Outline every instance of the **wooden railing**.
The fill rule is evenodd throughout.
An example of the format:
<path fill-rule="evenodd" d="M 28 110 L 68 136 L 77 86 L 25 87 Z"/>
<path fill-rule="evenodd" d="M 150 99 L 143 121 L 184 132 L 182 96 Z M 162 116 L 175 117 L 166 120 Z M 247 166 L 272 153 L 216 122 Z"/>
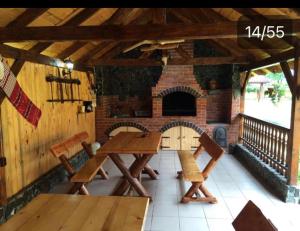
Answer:
<path fill-rule="evenodd" d="M 288 159 L 288 155 L 291 155 L 291 151 L 289 147 L 290 141 L 290 129 L 274 124 L 243 114 L 240 114 L 242 120 L 241 123 L 240 139 L 245 147 L 246 147 L 259 158 L 264 162 L 277 171 L 278 173 L 287 178 L 288 176 L 288 168 L 287 163 Z"/>

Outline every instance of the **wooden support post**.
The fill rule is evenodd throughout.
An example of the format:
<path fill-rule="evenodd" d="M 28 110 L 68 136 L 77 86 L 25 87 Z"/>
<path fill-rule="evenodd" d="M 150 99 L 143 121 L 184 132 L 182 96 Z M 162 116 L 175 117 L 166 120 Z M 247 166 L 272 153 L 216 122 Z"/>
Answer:
<path fill-rule="evenodd" d="M 290 135 L 291 137 L 289 146 L 288 151 L 287 161 L 288 165 L 288 183 L 291 185 L 296 185 L 297 183 L 298 171 L 299 164 L 300 146 L 300 102 L 299 93 L 298 88 L 299 90 L 300 85 L 299 58 L 297 57 L 295 58 L 294 79 L 294 89 L 295 94 L 293 94 L 292 99 L 292 112 L 291 116 Z"/>
<path fill-rule="evenodd" d="M 240 113 L 244 113 L 245 95 L 246 91 L 246 87 L 248 80 L 250 77 L 251 71 L 247 71 L 249 72 L 244 72 L 240 74 L 241 85 L 242 85 L 241 89 L 240 106 Z M 243 134 L 243 118 L 240 118 L 239 125 L 239 133 L 238 142 L 241 142 L 241 138 Z"/>
<path fill-rule="evenodd" d="M 5 167 L 1 167 L 0 165 L 0 205 L 2 205 L 6 204 L 7 200 L 6 185 L 5 171 Z M 0 158 L 3 157 L 4 157 L 3 148 L 3 143 L 2 145 L 3 140 L 2 131 L 2 127 L 1 110 L 1 103 L 0 105 Z"/>

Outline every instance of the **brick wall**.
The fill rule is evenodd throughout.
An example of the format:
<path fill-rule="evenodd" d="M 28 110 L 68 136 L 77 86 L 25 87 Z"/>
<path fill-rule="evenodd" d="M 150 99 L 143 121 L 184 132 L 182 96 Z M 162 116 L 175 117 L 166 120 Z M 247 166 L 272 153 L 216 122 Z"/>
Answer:
<path fill-rule="evenodd" d="M 150 131 L 158 131 L 168 124 L 177 121 L 184 121 L 188 124 L 192 123 L 197 127 L 207 131 L 211 136 L 213 130 L 216 126 L 220 126 L 220 123 L 211 123 L 207 124 L 207 120 L 210 121 L 226 122 L 226 124 L 222 124 L 227 128 L 228 138 L 228 143 L 233 143 L 237 141 L 238 127 L 237 115 L 239 111 L 240 105 L 239 98 L 233 99 L 232 89 L 224 90 L 217 90 L 214 94 L 210 94 L 205 90 L 201 89 L 200 85 L 198 84 L 194 75 L 193 65 L 168 66 L 168 65 L 163 68 L 162 74 L 156 86 L 152 87 L 152 117 L 146 118 L 139 118 L 135 117 L 129 118 L 109 118 L 108 107 L 115 103 L 114 98 L 106 96 L 100 97 L 100 103 L 96 110 L 96 136 L 99 141 L 102 142 L 108 138 L 105 132 L 110 130 L 113 125 L 118 123 L 125 124 L 136 124 Z M 196 95 L 197 116 L 162 116 L 162 98 L 163 92 L 172 88 L 184 88 L 186 92 Z M 186 43 L 183 47 L 192 58 L 193 55 L 193 43 Z M 171 58 L 178 58 L 179 56 L 175 51 L 171 50 L 169 54 Z M 140 104 L 137 102 L 131 102 L 129 107 Z"/>

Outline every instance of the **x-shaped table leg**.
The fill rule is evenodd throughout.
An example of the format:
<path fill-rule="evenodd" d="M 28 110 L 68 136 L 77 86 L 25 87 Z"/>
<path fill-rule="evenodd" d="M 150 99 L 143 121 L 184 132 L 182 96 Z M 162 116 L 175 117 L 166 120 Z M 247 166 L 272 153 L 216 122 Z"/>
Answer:
<path fill-rule="evenodd" d="M 117 195 L 119 196 L 124 194 L 130 186 L 131 185 L 136 191 L 140 196 L 149 197 L 151 198 L 150 194 L 147 191 L 138 179 L 138 178 L 145 166 L 148 162 L 151 159 L 152 155 L 143 155 L 135 160 L 132 164 L 129 169 L 127 168 L 122 160 L 118 154 L 109 154 L 109 155 L 112 160 L 123 174 L 125 178 L 118 187 L 114 191 L 112 195 Z"/>

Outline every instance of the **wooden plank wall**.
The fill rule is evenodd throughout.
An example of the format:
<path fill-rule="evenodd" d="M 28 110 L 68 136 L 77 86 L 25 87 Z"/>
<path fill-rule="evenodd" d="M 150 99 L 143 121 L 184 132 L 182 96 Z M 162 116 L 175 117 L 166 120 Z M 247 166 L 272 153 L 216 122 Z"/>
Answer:
<path fill-rule="evenodd" d="M 23 89 L 29 97 L 42 111 L 42 116 L 38 126 L 36 129 L 23 118 L 10 103 L 6 98 L 1 106 L 1 121 L 3 136 L 3 150 L 7 160 L 7 164 L 5 172 L 7 197 L 10 197 L 48 171 L 59 163 L 52 155 L 49 151 L 51 145 L 78 132 L 85 130 L 89 133 L 91 142 L 95 140 L 95 113 L 77 114 L 79 102 L 72 103 L 68 102 L 63 104 L 59 103 L 50 103 L 46 101 L 51 97 L 51 92 L 50 85 L 45 80 L 46 75 L 50 74 L 57 75 L 57 68 L 43 65 L 26 62 L 18 76 L 18 81 Z M 86 73 L 73 71 L 72 78 L 80 78 L 82 84 L 80 86 L 80 93 L 81 99 L 87 100 L 91 100 L 92 97 L 88 89 L 89 85 Z M 71 156 L 80 150 L 80 145 L 70 152 Z M 7 59 L 11 66 L 14 60 Z M 77 87 L 75 88 L 77 96 Z"/>

